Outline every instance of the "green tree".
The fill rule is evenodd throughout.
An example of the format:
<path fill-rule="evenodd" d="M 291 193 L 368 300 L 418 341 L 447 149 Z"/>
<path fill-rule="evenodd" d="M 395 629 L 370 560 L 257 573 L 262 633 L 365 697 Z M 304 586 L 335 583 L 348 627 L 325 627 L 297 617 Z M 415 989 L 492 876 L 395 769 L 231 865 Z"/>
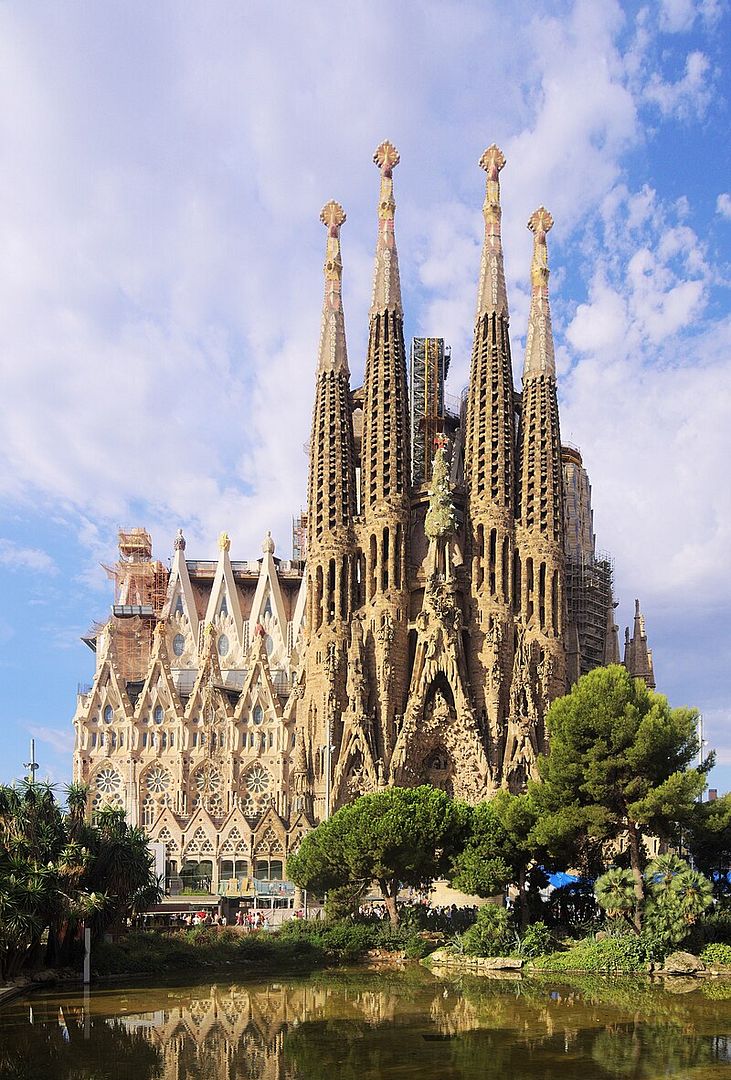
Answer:
<path fill-rule="evenodd" d="M 696 811 L 695 802 L 705 787 L 705 775 L 713 760 L 709 758 L 700 769 L 691 766 L 698 752 L 697 710 L 686 708 L 671 709 L 665 697 L 649 690 L 641 680 L 633 680 L 622 666 L 614 665 L 584 675 L 569 694 L 553 703 L 548 713 L 549 753 L 539 764 L 542 782 L 530 788 L 540 815 L 534 833 L 537 842 L 551 850 L 581 849 L 582 842 L 626 841 L 634 891 L 634 924 L 640 930 L 645 892 L 643 838 L 653 835 L 672 842 L 679 827 L 691 821 Z"/>
<path fill-rule="evenodd" d="M 287 867 L 289 877 L 300 887 L 319 893 L 348 886 L 359 886 L 362 896 L 374 880 L 378 882 L 391 922 L 398 925 L 397 895 L 400 887 L 428 888 L 435 878 L 447 875 L 453 855 L 462 845 L 466 835 L 469 811 L 465 805 L 454 801 L 443 791 L 426 785 L 416 788 L 390 788 L 374 794 L 363 796 L 339 810 L 304 838 L 298 851 L 289 857 Z"/>
<path fill-rule="evenodd" d="M 729 890 L 729 883 L 726 875 L 731 867 L 731 792 L 712 802 L 698 803 L 688 826 L 683 833 L 683 839 L 693 857 L 696 867 L 715 882 L 715 888 L 719 895 L 725 895 Z"/>
<path fill-rule="evenodd" d="M 51 964 L 68 963 L 84 924 L 91 926 L 97 939 L 111 925 L 117 925 L 139 905 L 146 906 L 160 898 L 159 887 L 152 874 L 152 861 L 145 834 L 125 824 L 123 811 L 103 810 L 92 824 L 85 819 L 87 790 L 77 787 L 68 788 L 66 813 L 61 808 L 50 785 L 26 781 L 16 785 L 0 787 L 0 974 L 8 978 L 38 956 L 43 935 L 47 934 L 46 961 Z"/>
<path fill-rule="evenodd" d="M 502 892 L 511 884 L 517 887 L 521 927 L 525 927 L 528 919 L 528 893 L 529 869 L 543 854 L 536 845 L 533 834 L 537 821 L 536 807 L 531 795 L 512 795 L 502 790 L 491 799 L 477 805 L 471 812 L 469 833 L 464 849 L 453 858 L 451 880 L 454 886 L 468 893 L 484 897 L 490 897 Z"/>

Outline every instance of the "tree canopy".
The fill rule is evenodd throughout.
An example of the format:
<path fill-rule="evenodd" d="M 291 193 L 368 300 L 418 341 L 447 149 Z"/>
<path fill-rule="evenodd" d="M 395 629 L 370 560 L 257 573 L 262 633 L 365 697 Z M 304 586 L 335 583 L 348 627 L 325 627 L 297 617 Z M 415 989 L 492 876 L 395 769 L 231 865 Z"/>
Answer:
<path fill-rule="evenodd" d="M 398 923 L 396 899 L 400 887 L 427 888 L 434 879 L 447 875 L 453 855 L 460 849 L 465 839 L 469 817 L 469 808 L 451 799 L 444 791 L 426 785 L 411 789 L 395 787 L 361 797 L 338 811 L 304 838 L 298 851 L 288 858 L 288 875 L 299 886 L 322 894 L 330 890 L 356 886 L 364 893 L 373 881 L 378 882 L 392 923 Z"/>
<path fill-rule="evenodd" d="M 46 959 L 49 963 L 67 963 L 82 925 L 89 925 L 96 937 L 123 918 L 139 904 L 145 906 L 159 897 L 159 889 L 152 871 L 152 861 L 145 832 L 127 825 L 122 811 L 107 809 L 97 814 L 92 824 L 86 818 L 86 789 L 69 787 L 67 813 L 60 807 L 50 785 L 26 781 L 18 785 L 0 786 L 0 975 L 11 978 L 40 948 L 42 936 L 47 932 Z"/>
<path fill-rule="evenodd" d="M 665 697 L 649 690 L 641 680 L 633 680 L 622 665 L 614 665 L 585 674 L 568 695 L 554 702 L 548 713 L 549 753 L 539 764 L 542 781 L 530 787 L 540 817 L 534 832 L 535 841 L 553 851 L 572 849 L 578 855 L 584 842 L 617 841 L 619 846 L 626 844 L 635 890 L 635 920 L 639 924 L 645 891 L 642 873 L 644 862 L 643 837 L 653 836 L 670 841 L 677 838 L 678 826 L 692 821 L 696 811 L 695 801 L 703 791 L 711 758 L 701 767 L 691 767 L 698 752 L 697 710 L 688 708 L 671 709 Z"/>
<path fill-rule="evenodd" d="M 537 820 L 536 806 L 531 795 L 513 795 L 501 790 L 491 799 L 477 805 L 470 813 L 469 832 L 465 847 L 454 858 L 452 868 L 452 884 L 465 892 L 483 897 L 490 897 L 502 892 L 512 883 L 518 888 L 521 922 L 525 922 L 527 910 L 526 880 L 529 868 L 542 854 L 536 845 L 532 834 Z"/>

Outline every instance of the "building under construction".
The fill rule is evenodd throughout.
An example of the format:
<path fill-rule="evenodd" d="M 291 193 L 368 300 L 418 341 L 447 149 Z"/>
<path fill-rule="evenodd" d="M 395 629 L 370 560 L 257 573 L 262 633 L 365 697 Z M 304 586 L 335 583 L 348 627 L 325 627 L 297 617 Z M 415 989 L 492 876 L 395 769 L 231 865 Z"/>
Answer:
<path fill-rule="evenodd" d="M 445 346 L 443 338 L 412 338 L 410 361 L 410 415 L 412 482 L 415 487 L 430 481 L 436 436 L 448 429 L 445 399 L 445 384 L 449 368 L 451 353 L 449 346 Z"/>
<path fill-rule="evenodd" d="M 155 623 L 160 618 L 166 599 L 170 570 L 161 562 L 152 558 L 152 538 L 145 528 L 119 529 L 118 538 L 119 558 L 115 565 L 103 567 L 114 584 L 114 599 L 108 628 L 115 641 L 118 667 L 123 678 L 133 682 L 143 679 L 148 669 Z"/>
<path fill-rule="evenodd" d="M 591 500 L 591 486 L 578 449 L 569 445 L 562 445 L 564 507 L 565 584 L 568 622 L 570 629 L 568 647 L 569 674 L 571 682 L 599 666 L 619 662 L 618 629 L 614 622 L 613 565 L 610 555 L 596 551 Z"/>

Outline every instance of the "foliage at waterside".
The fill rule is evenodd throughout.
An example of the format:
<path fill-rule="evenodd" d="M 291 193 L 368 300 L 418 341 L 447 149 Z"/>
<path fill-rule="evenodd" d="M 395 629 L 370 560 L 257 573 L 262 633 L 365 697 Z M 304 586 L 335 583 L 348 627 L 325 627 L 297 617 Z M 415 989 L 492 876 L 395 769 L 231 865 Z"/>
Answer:
<path fill-rule="evenodd" d="M 594 874 L 600 870 L 602 848 L 608 840 L 625 847 L 633 884 L 633 917 L 637 930 L 641 929 L 646 888 L 643 873 L 643 841 L 653 837 L 669 843 L 677 841 L 679 826 L 689 825 L 698 815 L 697 799 L 705 788 L 705 776 L 713 761 L 711 755 L 701 768 L 691 766 L 698 753 L 697 710 L 685 708 L 670 709 L 666 698 L 649 690 L 641 680 L 633 680 L 621 665 L 594 670 L 580 679 L 569 694 L 553 703 L 547 715 L 550 751 L 539 763 L 541 783 L 530 786 L 540 816 L 533 832 L 535 843 L 557 854 L 562 851 Z"/>
<path fill-rule="evenodd" d="M 641 904 L 640 915 L 645 932 L 669 951 L 687 938 L 700 918 L 713 902 L 711 882 L 700 873 L 691 869 L 687 862 L 673 854 L 663 854 L 650 861 L 644 872 L 645 895 Z M 633 876 L 630 871 L 616 868 L 608 871 L 597 880 L 595 890 L 597 901 L 610 920 L 624 920 L 632 912 L 636 914 L 636 894 Z"/>
<path fill-rule="evenodd" d="M 339 810 L 304 838 L 298 852 L 288 858 L 288 875 L 298 886 L 320 894 L 349 885 L 364 894 L 374 880 L 378 882 L 392 923 L 398 924 L 396 897 L 401 887 L 428 888 L 435 879 L 446 875 L 453 855 L 464 847 L 469 819 L 469 807 L 452 800 L 444 791 L 425 785 L 414 789 L 390 788 L 361 798 Z"/>
<path fill-rule="evenodd" d="M 123 812 L 110 809 L 99 812 L 93 824 L 85 820 L 86 791 L 78 787 L 67 788 L 67 811 L 61 809 L 50 786 L 26 781 L 17 785 L 0 787 L 0 976 L 6 980 L 14 977 L 26 962 L 41 961 L 45 937 L 45 963 L 60 966 L 77 958 L 81 928 L 90 926 L 95 940 L 136 910 L 144 909 L 160 897 L 144 832 L 126 825 Z"/>

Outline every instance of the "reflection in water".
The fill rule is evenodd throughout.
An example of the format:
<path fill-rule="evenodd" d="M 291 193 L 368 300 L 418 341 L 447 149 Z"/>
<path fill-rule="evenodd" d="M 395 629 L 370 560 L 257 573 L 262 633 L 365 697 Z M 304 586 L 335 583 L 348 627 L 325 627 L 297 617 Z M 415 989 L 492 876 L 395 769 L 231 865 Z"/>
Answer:
<path fill-rule="evenodd" d="M 731 1058 L 731 984 L 711 983 L 673 994 L 638 980 L 578 980 L 570 985 L 547 978 L 519 980 L 443 980 L 416 966 L 403 972 L 321 972 L 306 978 L 150 988 L 95 990 L 85 1001 L 83 993 L 47 993 L 12 1002 L 0 1013 L 0 1077 L 12 1080 L 103 1080 L 126 1077 L 136 1080 L 352 1080 L 414 1077 L 445 1080 L 476 1078 L 622 1078 L 644 1080 L 664 1075 L 705 1080 L 728 1075 Z"/>

